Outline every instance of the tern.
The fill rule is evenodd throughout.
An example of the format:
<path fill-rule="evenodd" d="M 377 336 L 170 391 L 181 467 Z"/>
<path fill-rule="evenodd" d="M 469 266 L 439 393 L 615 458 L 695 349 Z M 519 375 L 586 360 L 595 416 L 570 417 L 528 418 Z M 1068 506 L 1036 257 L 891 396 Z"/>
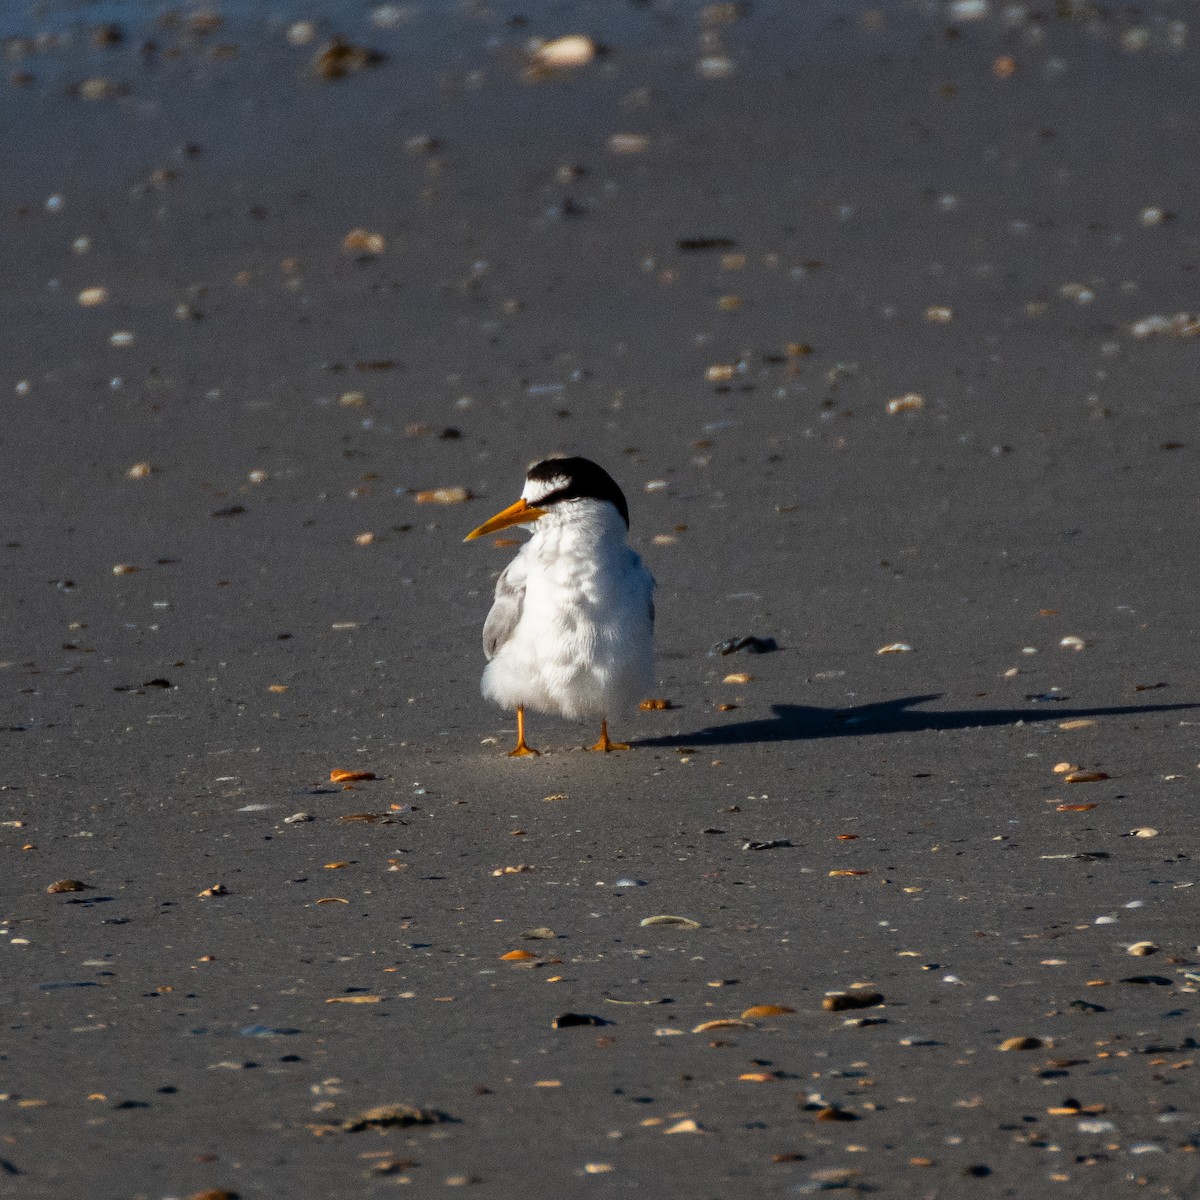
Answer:
<path fill-rule="evenodd" d="M 630 748 L 609 739 L 607 717 L 647 696 L 653 685 L 654 578 L 626 541 L 630 511 L 620 487 L 602 467 L 583 457 L 551 457 L 530 466 L 520 498 L 467 535 L 466 542 L 515 525 L 532 525 L 532 536 L 498 577 L 493 605 L 483 628 L 483 648 L 488 661 L 480 684 L 484 697 L 517 714 L 517 743 L 509 757 L 538 755 L 525 741 L 525 708 L 573 719 L 601 718 L 600 739 L 589 749 L 604 752 Z"/>

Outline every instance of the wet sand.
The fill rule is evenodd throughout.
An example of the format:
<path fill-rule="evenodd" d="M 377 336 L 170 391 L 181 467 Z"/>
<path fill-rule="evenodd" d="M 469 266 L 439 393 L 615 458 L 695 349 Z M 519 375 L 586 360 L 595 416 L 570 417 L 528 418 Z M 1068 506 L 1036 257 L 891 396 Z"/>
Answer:
<path fill-rule="evenodd" d="M 1199 777 L 1196 328 L 1198 61 L 1174 3 L 1101 13 L 1088 6 L 583 4 L 223 7 L 224 22 L 58 3 L 4 16 L 2 411 L 1 884 L 0 1192 L 15 1197 L 367 1196 L 468 1185 L 481 1194 L 783 1196 L 839 1189 L 899 1197 L 1196 1195 L 1196 800 Z M 613 722 L 630 754 L 582 754 L 597 731 L 534 717 L 538 760 L 505 759 L 514 723 L 479 698 L 480 630 L 506 549 L 460 538 L 517 495 L 527 462 L 557 449 L 596 458 L 626 487 L 635 543 L 659 578 L 660 694 L 672 707 Z M 606 52 L 561 73 L 530 71 L 530 39 L 589 34 Z M 335 33 L 387 58 L 329 82 L 310 66 Z M 777 640 L 774 653 L 712 656 L 713 643 L 747 634 Z M 874 993 L 881 1004 L 828 1011 L 828 995 Z M 467 488 L 462 504 L 419 503 L 434 488 Z M 342 786 L 335 768 L 378 777 Z"/>

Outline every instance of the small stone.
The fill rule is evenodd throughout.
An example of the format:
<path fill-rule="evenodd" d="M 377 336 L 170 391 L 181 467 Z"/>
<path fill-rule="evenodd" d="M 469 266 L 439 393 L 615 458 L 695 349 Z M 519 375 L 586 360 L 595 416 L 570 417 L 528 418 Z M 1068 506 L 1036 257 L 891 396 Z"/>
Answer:
<path fill-rule="evenodd" d="M 310 822 L 316 819 L 312 814 L 305 812 L 298 812 L 284 819 L 284 824 L 296 824 Z"/>
<path fill-rule="evenodd" d="M 366 47 L 354 45 L 339 37 L 335 37 L 318 51 L 311 64 L 311 68 L 318 78 L 327 81 L 340 80 L 386 61 L 386 56 L 380 52 Z"/>
<path fill-rule="evenodd" d="M 822 999 L 822 1007 L 825 1011 L 834 1012 L 867 1008 L 884 1004 L 884 996 L 877 991 L 865 990 L 859 991 L 841 992 L 826 996 Z"/>

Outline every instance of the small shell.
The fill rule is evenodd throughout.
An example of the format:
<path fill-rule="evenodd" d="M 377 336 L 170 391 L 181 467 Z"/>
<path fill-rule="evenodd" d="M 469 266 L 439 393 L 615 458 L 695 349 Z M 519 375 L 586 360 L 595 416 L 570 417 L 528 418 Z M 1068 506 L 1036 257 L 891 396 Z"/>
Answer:
<path fill-rule="evenodd" d="M 1107 773 L 1100 771 L 1073 771 L 1065 775 L 1064 782 L 1069 784 L 1098 782 L 1107 780 L 1111 777 Z"/>
<path fill-rule="evenodd" d="M 666 1128 L 662 1132 L 666 1134 L 693 1133 L 702 1133 L 704 1132 L 694 1119 L 688 1118 L 679 1121 L 675 1124 Z"/>
<path fill-rule="evenodd" d="M 330 782 L 349 782 L 374 780 L 376 777 L 374 773 L 367 771 L 359 771 L 339 769 L 335 769 L 330 771 Z"/>
<path fill-rule="evenodd" d="M 745 1010 L 741 1015 L 743 1019 L 752 1019 L 795 1014 L 796 1010 L 788 1006 L 775 1004 L 766 1004 L 753 1006 Z"/>
<path fill-rule="evenodd" d="M 349 253 L 376 255 L 382 254 L 386 248 L 386 240 L 382 234 L 371 232 L 361 228 L 356 228 L 349 232 L 343 240 L 343 249 Z"/>
<path fill-rule="evenodd" d="M 1159 946 L 1151 941 L 1139 941 L 1127 947 L 1127 954 L 1133 956 L 1142 957 L 1150 955 L 1158 951 Z"/>
<path fill-rule="evenodd" d="M 905 395 L 887 400 L 886 410 L 889 415 L 894 415 L 902 412 L 913 411 L 919 411 L 925 407 L 925 399 L 917 393 L 907 393 Z"/>
<path fill-rule="evenodd" d="M 126 477 L 132 480 L 138 480 L 147 478 L 152 474 L 153 468 L 149 462 L 142 461 L 133 464 L 126 470 Z"/>
<path fill-rule="evenodd" d="M 667 914 L 661 914 L 641 919 L 640 927 L 647 927 L 665 925 L 677 926 L 688 929 L 698 929 L 702 927 L 699 922 L 685 917 Z"/>
<path fill-rule="evenodd" d="M 910 644 L 902 642 L 896 642 L 885 645 L 876 651 L 876 655 L 881 655 L 897 653 L 911 652 L 913 648 Z"/>
<path fill-rule="evenodd" d="M 555 70 L 575 68 L 585 65 L 596 57 L 598 50 L 595 42 L 586 35 L 572 34 L 556 38 L 542 43 L 533 50 L 532 57 L 536 64 Z"/>
<path fill-rule="evenodd" d="M 720 1029 L 736 1028 L 751 1029 L 756 1028 L 751 1022 L 744 1020 L 729 1018 L 708 1021 L 697 1025 L 692 1029 L 692 1033 L 705 1033 Z"/>
<path fill-rule="evenodd" d="M 1084 650 L 1087 644 L 1083 638 L 1073 635 L 1069 635 L 1060 639 L 1059 646 L 1064 649 L 1068 649 L 1078 651 Z"/>
<path fill-rule="evenodd" d="M 724 684 L 742 685 L 749 684 L 753 678 L 749 673 L 741 672 L 735 672 L 725 676 L 723 680 Z"/>
<path fill-rule="evenodd" d="M 77 298 L 80 305 L 86 307 L 92 307 L 100 305 L 106 302 L 109 296 L 108 289 L 102 286 L 92 286 L 80 291 Z"/>
<path fill-rule="evenodd" d="M 998 1049 L 1002 1051 L 1025 1051 L 1043 1048 L 1047 1043 L 1041 1038 L 1030 1036 L 1017 1036 L 1008 1038 L 999 1044 Z"/>
<path fill-rule="evenodd" d="M 620 154 L 633 154 L 640 153 L 646 150 L 649 144 L 649 138 L 644 135 L 629 133 L 615 133 L 608 139 L 608 147 L 610 151 Z"/>
<path fill-rule="evenodd" d="M 500 961 L 518 962 L 519 961 L 527 961 L 535 959 L 537 955 L 530 951 L 522 949 L 517 949 L 508 952 L 500 956 Z"/>
<path fill-rule="evenodd" d="M 416 496 L 416 502 L 422 504 L 430 504 L 449 505 L 462 503 L 471 499 L 471 493 L 467 488 L 459 486 L 441 487 L 418 492 Z"/>

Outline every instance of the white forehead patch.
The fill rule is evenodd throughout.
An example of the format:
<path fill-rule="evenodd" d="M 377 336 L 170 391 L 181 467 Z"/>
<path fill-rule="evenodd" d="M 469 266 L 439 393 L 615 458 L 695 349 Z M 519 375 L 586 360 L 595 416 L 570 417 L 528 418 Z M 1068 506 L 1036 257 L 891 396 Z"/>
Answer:
<path fill-rule="evenodd" d="M 549 480 L 527 480 L 521 496 L 530 505 L 536 507 L 537 503 L 549 495 L 567 486 L 570 481 L 564 476 L 557 476 Z"/>

